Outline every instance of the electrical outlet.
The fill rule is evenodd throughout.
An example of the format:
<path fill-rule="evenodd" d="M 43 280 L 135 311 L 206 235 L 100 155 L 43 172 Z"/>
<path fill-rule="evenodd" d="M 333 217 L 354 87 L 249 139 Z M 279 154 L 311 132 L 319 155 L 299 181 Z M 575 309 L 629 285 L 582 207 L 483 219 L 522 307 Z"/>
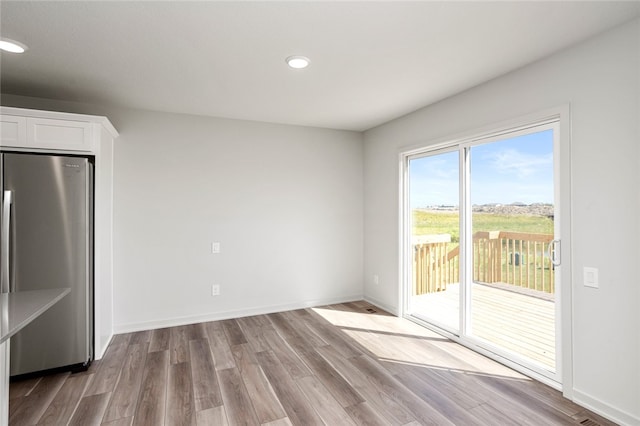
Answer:
<path fill-rule="evenodd" d="M 212 286 L 212 296 L 219 296 L 220 294 L 220 285 L 215 284 L 213 285 Z"/>
<path fill-rule="evenodd" d="M 379 276 L 376 274 L 374 274 L 373 277 L 373 284 L 378 285 L 379 283 Z"/>

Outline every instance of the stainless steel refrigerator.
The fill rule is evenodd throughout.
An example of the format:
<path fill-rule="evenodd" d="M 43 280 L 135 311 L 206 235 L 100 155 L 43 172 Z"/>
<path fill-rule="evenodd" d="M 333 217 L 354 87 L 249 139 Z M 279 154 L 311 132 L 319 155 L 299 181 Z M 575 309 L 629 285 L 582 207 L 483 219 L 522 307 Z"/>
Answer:
<path fill-rule="evenodd" d="M 2 152 L 0 156 L 0 175 L 2 191 L 0 262 L 2 292 L 71 287 L 71 293 L 12 338 L 10 346 L 10 375 L 14 376 L 54 369 L 87 367 L 93 356 L 93 165 L 90 158 L 60 155 L 45 155 L 32 153 Z"/>

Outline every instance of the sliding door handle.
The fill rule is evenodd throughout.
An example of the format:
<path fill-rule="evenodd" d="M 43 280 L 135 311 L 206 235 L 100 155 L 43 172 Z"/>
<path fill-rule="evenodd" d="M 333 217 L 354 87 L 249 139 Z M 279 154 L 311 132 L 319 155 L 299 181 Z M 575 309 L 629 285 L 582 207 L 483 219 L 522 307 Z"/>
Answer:
<path fill-rule="evenodd" d="M 550 242 L 548 246 L 548 250 L 547 254 L 553 266 L 561 266 L 561 239 L 555 239 Z"/>

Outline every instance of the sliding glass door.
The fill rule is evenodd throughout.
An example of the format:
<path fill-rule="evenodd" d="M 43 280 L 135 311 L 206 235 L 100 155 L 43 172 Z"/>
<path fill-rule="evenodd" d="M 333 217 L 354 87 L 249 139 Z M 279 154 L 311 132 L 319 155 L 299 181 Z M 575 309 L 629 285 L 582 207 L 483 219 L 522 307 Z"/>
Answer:
<path fill-rule="evenodd" d="M 557 193 L 558 183 L 554 171 L 554 161 L 558 140 L 557 122 L 546 122 L 489 136 L 457 142 L 441 150 L 417 152 L 406 157 L 406 207 L 408 231 L 405 263 L 408 271 L 405 286 L 406 314 L 450 333 L 469 345 L 498 356 L 554 380 L 559 380 L 557 372 L 557 316 L 556 301 L 559 284 L 560 250 Z"/>
<path fill-rule="evenodd" d="M 411 223 L 411 265 L 410 311 L 420 318 L 435 324 L 451 332 L 458 333 L 460 325 L 460 263 L 459 259 L 460 231 L 459 190 L 459 151 L 454 151 L 430 153 L 412 158 L 409 163 L 409 175 Z"/>

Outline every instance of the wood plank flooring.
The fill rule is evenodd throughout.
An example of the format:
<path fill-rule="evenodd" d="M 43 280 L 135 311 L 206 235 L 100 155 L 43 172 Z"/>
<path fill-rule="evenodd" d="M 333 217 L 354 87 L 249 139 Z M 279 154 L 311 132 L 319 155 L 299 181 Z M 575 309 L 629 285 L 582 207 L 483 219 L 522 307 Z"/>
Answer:
<path fill-rule="evenodd" d="M 87 372 L 76 374 L 64 373 L 12 383 L 10 387 L 10 425 L 270 425 L 578 425 L 587 418 L 599 425 L 614 424 L 561 397 L 560 393 L 408 321 L 394 317 L 363 301 L 323 307 L 119 335 L 115 336 L 102 360 L 94 362 Z"/>

